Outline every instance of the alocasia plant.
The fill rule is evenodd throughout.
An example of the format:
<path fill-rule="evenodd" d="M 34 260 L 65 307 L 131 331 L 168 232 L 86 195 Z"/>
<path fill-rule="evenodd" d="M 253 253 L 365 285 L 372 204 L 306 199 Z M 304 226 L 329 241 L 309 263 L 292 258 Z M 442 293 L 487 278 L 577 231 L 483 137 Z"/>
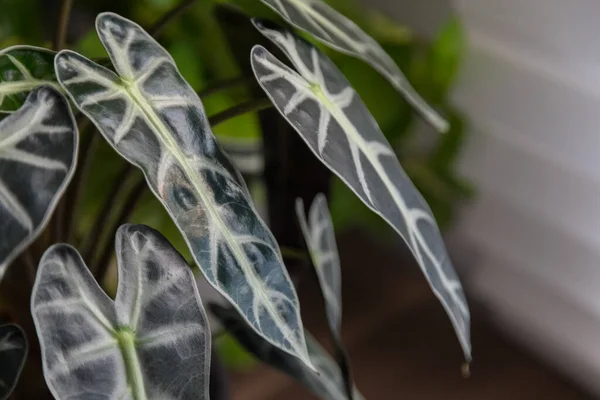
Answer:
<path fill-rule="evenodd" d="M 301 229 L 293 234 L 304 235 L 325 300 L 326 314 L 335 344 L 336 357 L 331 357 L 303 327 L 299 301 L 277 242 L 254 205 L 244 179 L 213 134 L 211 126 L 247 112 L 261 110 L 260 126 L 269 135 L 267 165 L 280 165 L 283 171 L 268 171 L 281 184 L 291 162 L 277 162 L 279 146 L 290 151 L 288 139 L 292 136 L 318 167 L 309 171 L 327 171 L 318 184 L 327 191 L 332 171 L 342 179 L 366 205 L 390 224 L 405 240 L 457 329 L 466 357 L 470 360 L 469 315 L 466 301 L 429 207 L 411 183 L 367 107 L 335 65 L 312 45 L 286 29 L 256 19 L 254 35 L 265 36 L 290 59 L 295 71 L 259 45 L 250 50 L 256 39 L 253 35 L 226 35 L 245 74 L 197 93 L 183 78 L 170 54 L 152 36 L 195 1 L 185 0 L 146 31 L 138 24 L 112 13 L 101 13 L 96 20 L 96 32 L 109 57 L 92 59 L 65 49 L 71 0 L 65 0 L 52 50 L 18 45 L 0 52 L 0 277 L 14 263 L 1 287 L 0 311 L 11 320 L 22 320 L 25 335 L 33 336 L 31 314 L 42 349 L 32 346 L 33 357 L 42 360 L 46 384 L 56 399 L 220 399 L 211 382 L 211 334 L 191 268 L 164 236 L 148 226 L 123 224 L 116 233 L 116 268 L 119 274 L 115 300 L 107 280 L 112 252 L 105 239 L 134 214 L 144 221 L 146 209 L 137 205 L 149 188 L 174 221 L 203 276 L 224 296 L 230 307 L 212 307 L 217 317 L 247 349 L 264 361 L 292 375 L 325 400 L 363 399 L 353 382 L 341 335 L 341 270 L 326 197 L 317 195 L 306 218 L 302 201 L 296 205 Z M 319 0 L 262 0 L 289 21 L 335 49 L 366 60 L 385 77 L 435 126 L 443 130 L 445 122 L 421 99 L 382 47 L 353 23 Z M 81 191 L 98 151 L 93 144 L 102 136 L 123 159 L 139 168 L 123 167 L 119 158 L 113 185 L 88 238 L 81 238 L 81 227 L 72 232 Z M 8 395 L 18 376 L 27 351 L 22 331 L 0 326 L 0 397 Z M 208 117 L 200 97 L 240 85 L 246 85 L 251 98 Z M 245 18 L 247 29 L 254 29 L 242 13 L 222 9 L 219 14 L 226 29 Z M 31 308 L 22 316 L 20 306 L 3 308 L 6 298 L 31 294 Z M 74 246 L 55 243 L 40 257 L 44 248 L 65 238 L 84 250 L 85 259 L 101 260 L 90 271 Z M 304 262 L 308 258 L 302 249 L 287 249 L 286 254 Z M 307 202 L 317 194 L 308 184 L 298 190 Z M 15 395 L 21 398 L 44 398 L 44 394 Z M 74 174 L 78 156 L 84 166 Z M 295 222 L 280 218 L 279 227 Z M 285 186 L 304 181 L 297 176 Z M 66 190 L 73 175 L 75 184 Z"/>
<path fill-rule="evenodd" d="M 68 245 L 59 244 L 48 249 L 41 261 L 32 297 L 32 312 L 41 343 L 45 377 L 56 399 L 79 399 L 102 398 L 143 400 L 148 399 L 208 399 L 208 386 L 210 358 L 210 334 L 206 317 L 193 275 L 186 262 L 160 233 L 148 227 L 139 225 L 123 225 L 117 233 L 116 244 L 119 284 L 115 301 L 111 300 L 94 279 L 76 250 Z"/>
<path fill-rule="evenodd" d="M 240 311 L 253 328 L 267 340 L 309 363 L 299 313 L 298 299 L 283 264 L 279 249 L 269 230 L 256 211 L 244 182 L 216 141 L 207 122 L 200 99 L 180 75 L 170 55 L 138 25 L 114 14 L 104 13 L 97 17 L 97 31 L 115 67 L 117 74 L 71 51 L 61 51 L 56 58 L 56 70 L 59 81 L 77 106 L 93 121 L 110 144 L 126 159 L 142 169 L 152 190 L 166 208 L 182 232 L 198 265 L 210 283 Z"/>
<path fill-rule="evenodd" d="M 335 65 L 315 47 L 286 29 L 261 20 L 255 20 L 256 27 L 282 49 L 298 72 L 293 70 L 277 59 L 262 46 L 256 46 L 252 51 L 252 63 L 257 79 L 282 114 L 298 132 L 319 159 L 346 183 L 364 203 L 388 222 L 405 240 L 435 293 L 448 313 L 457 332 L 466 357 L 470 360 L 469 315 L 467 303 L 459 280 L 448 256 L 439 230 L 429 207 L 403 170 L 391 147 L 361 99 Z"/>
<path fill-rule="evenodd" d="M 17 382 L 20 373 L 26 360 L 27 352 L 27 341 L 24 333 L 19 326 L 12 324 L 0 325 L 0 400 L 4 400 L 8 398 Z"/>
<path fill-rule="evenodd" d="M 45 86 L 32 91 L 21 108 L 0 121 L 0 239 L 0 280 L 8 265 L 41 231 L 48 221 L 57 202 L 73 174 L 75 166 L 78 137 L 74 120 L 66 100 L 54 89 Z"/>

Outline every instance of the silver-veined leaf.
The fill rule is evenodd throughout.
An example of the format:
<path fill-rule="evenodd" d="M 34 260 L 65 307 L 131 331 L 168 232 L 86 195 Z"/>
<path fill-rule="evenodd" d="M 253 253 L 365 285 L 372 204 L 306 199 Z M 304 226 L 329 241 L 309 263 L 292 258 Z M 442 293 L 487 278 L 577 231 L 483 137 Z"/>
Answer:
<path fill-rule="evenodd" d="M 327 200 L 323 194 L 317 194 L 309 210 L 308 220 L 305 213 L 303 199 L 297 199 L 296 206 L 296 211 L 301 229 L 316 271 L 325 302 L 327 319 L 331 330 L 339 341 L 341 334 L 342 310 L 341 275 L 340 263 L 333 225 L 327 204 Z"/>
<path fill-rule="evenodd" d="M 318 397 L 325 400 L 348 400 L 344 378 L 338 366 L 332 358 L 309 332 L 305 332 L 310 359 L 317 373 L 308 368 L 296 358 L 264 341 L 236 314 L 234 310 L 225 308 L 213 303 L 209 308 L 226 330 L 249 352 L 263 362 L 289 375 L 307 387 Z M 363 396 L 354 388 L 354 400 L 364 400 Z"/>
<path fill-rule="evenodd" d="M 36 238 L 48 221 L 59 199 L 71 178 L 75 168 L 78 137 L 76 125 L 66 100 L 61 94 L 51 87 L 43 86 L 31 92 L 23 106 L 0 122 L 0 280 L 11 261 L 30 243 Z"/>
<path fill-rule="evenodd" d="M 48 249 L 42 258 L 32 295 L 32 314 L 41 344 L 44 374 L 49 387 L 56 399 L 131 399 L 135 400 L 208 399 L 211 336 L 206 317 L 191 269 L 182 257 L 160 233 L 144 225 L 122 225 L 116 233 L 116 246 L 119 280 L 115 302 L 110 299 L 94 279 L 78 252 L 68 245 L 59 244 Z"/>
<path fill-rule="evenodd" d="M 48 49 L 30 46 L 19 45 L 7 48 L 0 52 L 0 114 L 13 112 L 22 106 L 29 92 L 39 86 L 44 85 L 49 85 L 59 90 L 61 89 L 56 80 L 54 69 L 54 58 L 56 53 Z"/>
<path fill-rule="evenodd" d="M 217 143 L 208 123 L 201 101 L 193 90 L 182 78 L 169 54 L 137 24 L 111 13 L 98 15 L 96 26 L 101 40 L 107 50 L 118 75 L 73 52 L 61 51 L 55 61 L 59 81 L 76 104 L 95 124 L 110 144 L 127 160 L 142 169 L 153 192 L 163 204 L 183 234 L 196 262 L 210 283 L 232 303 L 257 332 L 267 340 L 309 363 L 300 315 L 298 298 L 283 263 L 280 251 L 271 233 L 256 211 L 243 179 Z"/>
<path fill-rule="evenodd" d="M 0 400 L 4 400 L 8 398 L 18 381 L 19 376 L 26 360 L 28 347 L 26 338 L 24 333 L 19 326 L 12 324 L 0 325 Z"/>
<path fill-rule="evenodd" d="M 416 91 L 394 61 L 377 42 L 352 21 L 331 7 L 321 0 L 261 0 L 293 25 L 309 33 L 328 46 L 346 54 L 359 58 L 365 61 L 386 78 L 425 119 L 437 129 L 444 132 L 448 129 L 448 124 Z"/>
<path fill-rule="evenodd" d="M 282 114 L 297 131 L 319 159 L 346 183 L 368 207 L 378 214 L 395 229 L 406 242 L 435 293 L 446 310 L 455 328 L 467 359 L 470 360 L 470 316 L 466 299 L 458 277 L 449 258 L 442 238 L 430 208 L 403 170 L 394 152 L 375 121 L 358 95 L 335 65 L 314 46 L 285 29 L 256 20 L 257 27 L 284 51 L 298 72 L 288 67 L 261 46 L 253 48 L 251 56 L 252 64 L 258 81 Z"/>

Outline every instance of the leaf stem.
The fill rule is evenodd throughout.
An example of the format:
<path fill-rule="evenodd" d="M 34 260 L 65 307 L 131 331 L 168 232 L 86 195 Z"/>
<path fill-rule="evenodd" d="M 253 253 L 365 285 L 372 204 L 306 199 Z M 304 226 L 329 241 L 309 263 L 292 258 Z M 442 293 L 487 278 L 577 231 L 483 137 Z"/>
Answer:
<path fill-rule="evenodd" d="M 197 0 L 184 0 L 166 13 L 147 30 L 150 35 L 154 37 L 161 36 L 162 32 L 168 23 L 172 20 L 176 18 L 180 15 Z"/>
<path fill-rule="evenodd" d="M 135 334 L 131 329 L 127 328 L 119 329 L 116 335 L 116 338 L 122 353 L 127 375 L 131 389 L 133 400 L 145 400 L 148 398 L 146 394 L 143 376 L 135 345 Z"/>
<path fill-rule="evenodd" d="M 92 257 L 94 253 L 94 246 L 98 243 L 104 229 L 109 221 L 109 216 L 112 210 L 117 206 L 117 202 L 129 179 L 130 174 L 136 170 L 131 163 L 126 162 L 122 169 L 118 173 L 113 186 L 107 196 L 105 202 L 100 211 L 94 223 L 91 234 L 87 235 L 85 240 L 80 247 L 81 253 L 84 259 L 91 265 L 93 261 Z"/>
<path fill-rule="evenodd" d="M 63 229 L 67 230 L 61 235 L 70 243 L 72 243 L 75 229 L 74 222 L 75 211 L 79 205 L 85 184 L 84 183 L 89 175 L 91 169 L 93 158 L 93 152 L 98 145 L 100 140 L 99 134 L 94 130 L 89 130 L 81 141 L 75 173 L 70 185 L 66 192 L 64 205 L 66 210 L 63 216 L 65 220 Z M 79 133 L 80 137 L 89 125 L 89 120 L 83 119 L 79 125 Z"/>
<path fill-rule="evenodd" d="M 210 125 L 214 127 L 215 126 L 228 120 L 247 113 L 259 111 L 269 108 L 273 106 L 272 102 L 266 98 L 259 99 L 252 99 L 244 102 L 218 113 L 213 115 L 208 118 Z"/>
<path fill-rule="evenodd" d="M 117 219 L 111 227 L 108 232 L 110 236 L 108 238 L 100 254 L 100 260 L 97 265 L 97 267 L 91 270 L 96 272 L 95 275 L 99 282 L 102 282 L 107 271 L 113 254 L 114 241 L 113 237 L 119 227 L 130 219 L 138 203 L 146 192 L 147 185 L 145 178 L 141 178 L 131 190 Z"/>
<path fill-rule="evenodd" d="M 63 0 L 56 32 L 54 43 L 54 49 L 58 51 L 62 50 L 64 48 L 69 24 L 70 15 L 73 3 L 73 0 Z"/>
<path fill-rule="evenodd" d="M 245 76 L 239 76 L 231 79 L 218 82 L 213 85 L 206 88 L 202 90 L 197 93 L 200 98 L 204 98 L 209 96 L 215 93 L 234 87 L 246 84 L 256 84 L 256 79 Z"/>

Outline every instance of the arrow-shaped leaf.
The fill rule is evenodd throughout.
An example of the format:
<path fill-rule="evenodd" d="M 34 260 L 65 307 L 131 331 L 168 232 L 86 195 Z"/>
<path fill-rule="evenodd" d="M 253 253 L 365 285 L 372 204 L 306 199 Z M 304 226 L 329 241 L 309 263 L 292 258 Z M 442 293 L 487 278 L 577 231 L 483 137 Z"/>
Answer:
<path fill-rule="evenodd" d="M 447 254 L 444 243 L 430 208 L 404 172 L 392 149 L 377 124 L 360 98 L 334 64 L 311 44 L 301 39 L 288 30 L 257 21 L 257 28 L 284 51 L 299 73 L 286 66 L 261 46 L 257 46 L 252 50 L 251 58 L 256 77 L 275 105 L 294 127 L 316 155 L 354 191 L 364 203 L 388 222 L 405 240 L 435 293 L 448 313 L 463 347 L 466 358 L 470 360 L 469 310 L 461 285 Z"/>
<path fill-rule="evenodd" d="M 210 310 L 229 333 L 249 352 L 265 363 L 289 375 L 307 387 L 318 397 L 325 400 L 348 400 L 343 376 L 338 366 L 331 357 L 309 333 L 305 331 L 310 359 L 316 369 L 317 373 L 308 368 L 297 359 L 284 352 L 261 339 L 232 309 L 228 309 L 215 304 L 210 304 Z M 364 400 L 362 396 L 355 387 L 353 398 L 357 400 Z"/>
<path fill-rule="evenodd" d="M 331 7 L 321 0 L 261 0 L 293 25 L 309 33 L 325 44 L 341 52 L 361 59 L 365 61 L 386 78 L 425 119 L 440 131 L 447 131 L 448 123 L 419 95 L 393 60 L 377 42 L 352 21 Z"/>
<path fill-rule="evenodd" d="M 60 82 L 76 104 L 95 124 L 111 145 L 126 159 L 143 170 L 150 188 L 164 205 L 181 231 L 198 265 L 210 283 L 232 303 L 257 332 L 272 343 L 309 363 L 300 316 L 297 296 L 283 264 L 279 249 L 271 233 L 256 211 L 242 177 L 218 145 L 210 128 L 200 99 L 179 73 L 170 55 L 138 25 L 114 14 L 104 13 L 97 18 L 98 33 L 112 60 L 118 75 L 73 52 L 63 51 L 56 57 L 56 70 Z"/>
<path fill-rule="evenodd" d="M 12 324 L 0 326 L 0 400 L 7 399 L 16 385 L 27 356 L 27 341 L 24 333 L 19 326 Z"/>
<path fill-rule="evenodd" d="M 116 242 L 119 283 L 115 302 L 109 298 L 95 280 L 76 250 L 65 244 L 56 245 L 47 250 L 41 261 L 32 296 L 32 312 L 41 345 L 44 374 L 49 387 L 56 399 L 82 399 L 99 398 L 143 400 L 148 399 L 208 399 L 208 391 L 211 337 L 206 317 L 193 275 L 186 262 L 160 233 L 144 225 L 124 225 L 117 231 Z"/>
<path fill-rule="evenodd" d="M 67 102 L 62 95 L 52 88 L 45 86 L 32 91 L 23 106 L 0 122 L 0 280 L 11 261 L 39 234 L 48 221 L 59 199 L 71 178 L 75 168 L 78 135 L 75 123 Z"/>
<path fill-rule="evenodd" d="M 342 303 L 341 270 L 334 229 L 325 195 L 321 193 L 316 195 L 310 207 L 307 220 L 302 199 L 298 198 L 296 202 L 296 212 L 301 230 L 305 239 L 325 303 L 325 312 L 335 347 L 335 352 L 341 375 L 346 385 L 346 393 L 352 390 L 353 386 L 350 368 L 350 361 L 342 341 Z"/>
<path fill-rule="evenodd" d="M 330 329 L 339 341 L 341 337 L 342 307 L 341 276 L 340 262 L 335 238 L 333 225 L 325 196 L 319 193 L 314 199 L 307 218 L 304 209 L 304 202 L 298 198 L 296 205 L 296 211 L 302 232 L 315 268 L 316 272 L 325 301 L 326 313 Z"/>
<path fill-rule="evenodd" d="M 56 53 L 48 49 L 30 46 L 20 46 L 8 47 L 0 52 L 0 114 L 13 112 L 22 106 L 29 92 L 35 88 L 42 85 L 49 85 L 59 90 L 61 90 L 56 80 L 54 69 L 54 58 Z"/>

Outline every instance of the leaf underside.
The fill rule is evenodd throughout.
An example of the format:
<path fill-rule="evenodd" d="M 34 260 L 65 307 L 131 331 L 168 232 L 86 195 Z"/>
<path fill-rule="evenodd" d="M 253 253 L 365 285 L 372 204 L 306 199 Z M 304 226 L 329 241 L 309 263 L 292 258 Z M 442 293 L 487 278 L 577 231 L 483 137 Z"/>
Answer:
<path fill-rule="evenodd" d="M 75 168 L 78 137 L 76 126 L 67 102 L 61 94 L 51 87 L 43 86 L 31 92 L 23 106 L 0 122 L 0 280 L 11 261 L 30 243 L 34 240 L 48 222 L 53 210 L 71 178 Z"/>
<path fill-rule="evenodd" d="M 297 359 L 284 352 L 261 339 L 232 309 L 228 309 L 215 304 L 210 304 L 210 310 L 229 333 L 248 351 L 263 362 L 289 375 L 307 387 L 318 397 L 325 400 L 347 400 L 347 396 L 343 376 L 337 364 L 310 333 L 305 332 L 308 348 L 308 353 L 317 373 L 308 368 Z M 365 399 L 354 387 L 354 400 L 360 400 Z"/>
<path fill-rule="evenodd" d="M 209 399 L 208 391 L 211 337 L 206 317 L 193 275 L 186 262 L 160 233 L 144 225 L 122 225 L 115 236 L 119 279 L 116 300 L 110 299 L 97 283 L 75 249 L 65 244 L 56 245 L 47 250 L 41 261 L 32 296 L 32 314 L 41 344 L 44 375 L 53 395 L 58 399 L 130 399 L 134 400 Z"/>
<path fill-rule="evenodd" d="M 285 269 L 277 243 L 255 209 L 243 179 L 217 143 L 208 123 L 201 101 L 193 90 L 182 78 L 169 54 L 137 24 L 111 13 L 104 13 L 97 16 L 97 31 L 113 63 L 118 75 L 73 52 L 63 51 L 56 57 L 56 68 L 59 81 L 77 106 L 92 120 L 109 143 L 126 159 L 142 170 L 151 189 L 167 210 L 183 234 L 197 264 L 209 282 L 228 299 L 258 333 L 273 344 L 309 363 L 296 292 Z"/>
<path fill-rule="evenodd" d="M 56 81 L 54 70 L 54 58 L 56 53 L 50 50 L 43 48 L 28 46 L 14 46 L 0 51 L 0 116 L 4 113 L 12 113 L 21 107 L 24 103 L 30 91 L 41 85 L 53 86 L 57 90 L 61 88 Z"/>
<path fill-rule="evenodd" d="M 20 327 L 12 324 L 0 325 L 0 400 L 4 400 L 8 398 L 16 385 L 21 371 L 24 365 L 27 355 L 28 348 L 26 338 L 24 333 Z"/>
<path fill-rule="evenodd" d="M 315 197 L 309 210 L 308 219 L 305 214 L 303 201 L 298 199 L 296 205 L 296 211 L 300 226 L 312 260 L 314 265 L 325 302 L 326 314 L 330 329 L 339 342 L 341 338 L 342 304 L 341 281 L 341 273 L 340 262 L 335 238 L 333 225 L 325 196 L 320 194 Z"/>
<path fill-rule="evenodd" d="M 336 50 L 364 60 L 387 79 L 424 118 L 438 130 L 444 132 L 448 129 L 448 124 L 416 91 L 394 61 L 377 42 L 352 21 L 331 7 L 321 0 L 261 0 L 291 24 L 309 33 L 323 43 Z"/>
<path fill-rule="evenodd" d="M 457 275 L 448 256 L 442 237 L 429 207 L 403 170 L 395 154 L 372 116 L 358 95 L 334 64 L 311 44 L 301 39 L 288 30 L 257 20 L 256 27 L 283 50 L 295 67 L 298 73 L 285 65 L 260 45 L 252 50 L 251 60 L 257 79 L 276 107 L 301 136 L 318 158 L 346 183 L 368 207 L 378 214 L 399 233 L 409 247 L 435 293 L 446 310 L 455 328 L 467 359 L 470 360 L 470 316 L 466 299 Z"/>

